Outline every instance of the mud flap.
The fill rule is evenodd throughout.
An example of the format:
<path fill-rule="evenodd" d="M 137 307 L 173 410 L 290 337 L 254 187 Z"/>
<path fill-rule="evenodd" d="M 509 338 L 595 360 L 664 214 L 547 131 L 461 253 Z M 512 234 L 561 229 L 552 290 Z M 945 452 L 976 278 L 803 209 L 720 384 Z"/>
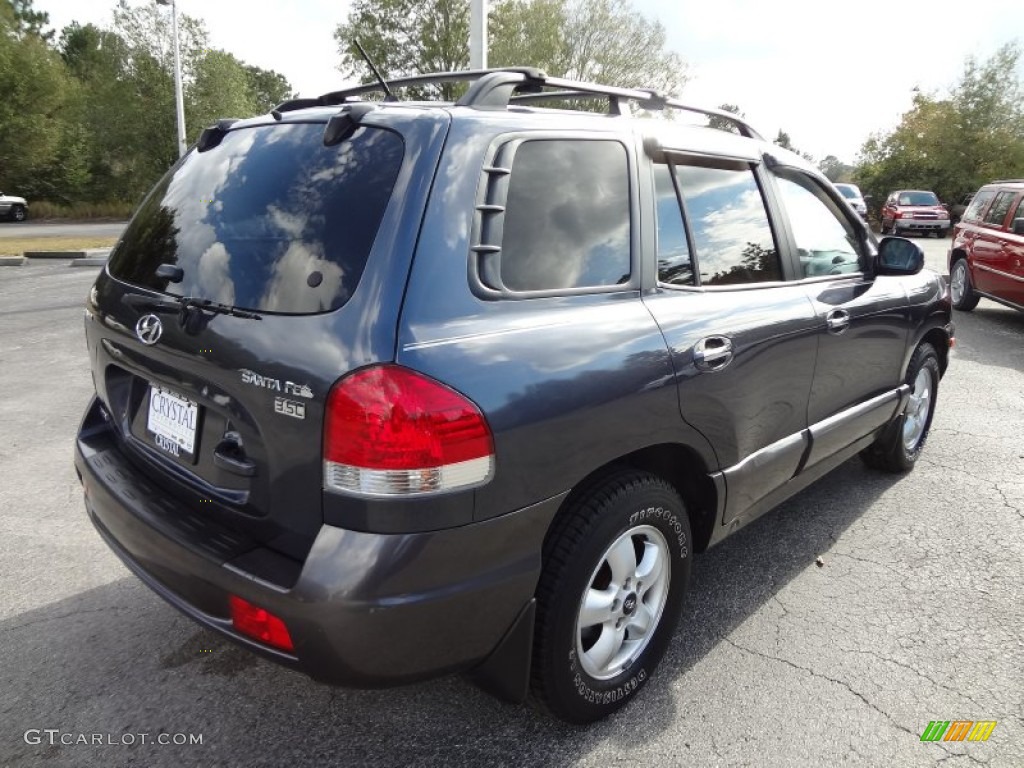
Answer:
<path fill-rule="evenodd" d="M 481 664 L 468 673 L 469 678 L 480 688 L 499 699 L 511 703 L 523 703 L 529 690 L 536 604 L 536 598 L 531 598 L 497 646 Z"/>

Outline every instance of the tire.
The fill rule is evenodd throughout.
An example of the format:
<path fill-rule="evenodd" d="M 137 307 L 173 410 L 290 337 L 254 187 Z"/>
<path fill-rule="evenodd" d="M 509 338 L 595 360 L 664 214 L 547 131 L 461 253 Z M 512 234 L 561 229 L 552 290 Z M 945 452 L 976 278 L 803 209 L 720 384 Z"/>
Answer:
<path fill-rule="evenodd" d="M 923 342 L 915 351 L 908 366 L 907 383 L 913 388 L 903 413 L 888 426 L 877 440 L 860 454 L 864 462 L 872 468 L 901 474 L 912 469 L 924 448 L 930 429 L 936 403 L 940 373 L 936 350 L 929 344 Z"/>
<path fill-rule="evenodd" d="M 936 233 L 938 239 L 944 239 L 948 237 L 949 233 L 949 229 L 940 230 Z"/>
<path fill-rule="evenodd" d="M 688 587 L 692 549 L 689 520 L 682 500 L 671 485 L 657 476 L 625 469 L 590 489 L 560 514 L 544 546 L 544 566 L 537 590 L 537 614 L 532 669 L 533 694 L 552 714 L 568 722 L 582 724 L 599 720 L 626 705 L 647 682 L 671 641 Z M 590 600 L 590 618 L 583 613 Z"/>
<path fill-rule="evenodd" d="M 27 213 L 24 207 L 20 205 L 14 205 L 11 210 L 11 217 L 13 221 L 18 222 L 24 221 L 27 217 Z"/>
<path fill-rule="evenodd" d="M 950 288 L 953 307 L 960 311 L 972 311 L 977 305 L 981 297 L 974 290 L 971 284 L 970 274 L 966 258 L 959 258 L 953 265 L 950 276 Z"/>

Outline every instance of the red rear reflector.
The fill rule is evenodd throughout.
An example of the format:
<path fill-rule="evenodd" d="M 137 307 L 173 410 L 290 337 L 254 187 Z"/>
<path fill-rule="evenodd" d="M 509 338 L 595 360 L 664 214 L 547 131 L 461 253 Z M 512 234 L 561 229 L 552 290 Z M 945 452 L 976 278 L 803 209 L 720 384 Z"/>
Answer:
<path fill-rule="evenodd" d="M 244 634 L 265 644 L 287 651 L 293 651 L 294 647 L 287 628 L 282 620 L 264 609 L 258 607 L 239 597 L 231 595 L 230 602 L 232 623 L 235 629 Z"/>
<path fill-rule="evenodd" d="M 324 441 L 325 488 L 369 496 L 406 495 L 463 488 L 486 482 L 492 474 L 494 449 L 491 432 L 481 411 L 466 397 L 431 378 L 401 366 L 388 364 L 370 367 L 343 378 L 331 390 L 327 404 Z"/>

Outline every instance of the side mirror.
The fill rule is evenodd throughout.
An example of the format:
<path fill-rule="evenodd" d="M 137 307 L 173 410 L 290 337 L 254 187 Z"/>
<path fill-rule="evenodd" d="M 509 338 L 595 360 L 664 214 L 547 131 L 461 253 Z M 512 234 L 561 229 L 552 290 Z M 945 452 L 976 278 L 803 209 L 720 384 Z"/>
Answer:
<path fill-rule="evenodd" d="M 917 244 L 903 238 L 893 237 L 885 237 L 880 241 L 876 263 L 876 274 L 885 275 L 911 275 L 919 273 L 924 268 L 924 252 Z"/>
<path fill-rule="evenodd" d="M 1017 235 L 1024 235 L 1024 218 L 1017 218 L 1013 220 L 1012 228 L 1012 232 Z"/>

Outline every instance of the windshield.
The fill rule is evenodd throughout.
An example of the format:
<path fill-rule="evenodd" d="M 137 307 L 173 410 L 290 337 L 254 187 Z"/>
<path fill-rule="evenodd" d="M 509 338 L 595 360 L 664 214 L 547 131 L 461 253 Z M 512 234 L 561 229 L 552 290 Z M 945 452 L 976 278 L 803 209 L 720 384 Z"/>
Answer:
<path fill-rule="evenodd" d="M 265 312 L 308 313 L 335 309 L 343 305 L 356 289 L 403 160 L 404 146 L 400 136 L 387 130 L 363 127 L 340 145 L 324 147 L 322 123 L 268 125 L 229 131 L 218 145 L 204 152 L 192 151 L 163 178 L 147 198 L 111 255 L 108 269 L 114 277 L 146 288 Z M 155 274 L 160 264 L 174 264 L 183 269 L 183 279 L 176 284 Z"/>
<path fill-rule="evenodd" d="M 908 191 L 899 193 L 898 202 L 899 205 L 908 206 L 935 206 L 939 205 L 939 201 L 934 193 L 929 191 Z"/>
<path fill-rule="evenodd" d="M 856 199 L 860 197 L 859 189 L 851 185 L 841 184 L 835 186 L 846 199 Z"/>

